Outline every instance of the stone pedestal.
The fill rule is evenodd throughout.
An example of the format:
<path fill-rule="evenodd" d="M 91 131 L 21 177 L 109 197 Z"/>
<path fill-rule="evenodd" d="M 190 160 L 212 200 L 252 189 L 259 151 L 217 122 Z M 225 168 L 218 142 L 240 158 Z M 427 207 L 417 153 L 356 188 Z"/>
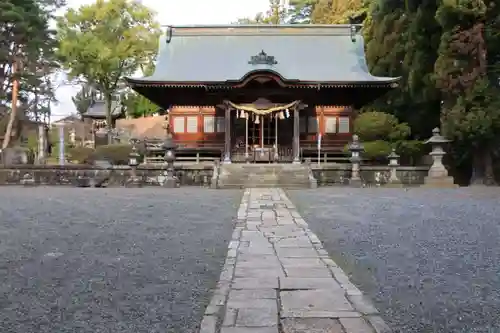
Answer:
<path fill-rule="evenodd" d="M 136 145 L 139 141 L 136 139 L 131 139 L 130 141 L 132 144 L 132 150 L 130 154 L 129 155 L 129 165 L 131 168 L 130 177 L 126 185 L 127 187 L 131 187 L 135 188 L 142 187 L 142 183 L 141 179 L 137 176 L 137 168 L 139 164 L 139 162 L 140 154 L 137 153 L 137 149 Z"/>
<path fill-rule="evenodd" d="M 91 187 L 91 181 L 90 177 L 82 176 L 78 176 L 74 181 L 74 186 L 77 187 L 82 188 L 86 188 Z"/>
<path fill-rule="evenodd" d="M 175 188 L 179 187 L 176 185 L 178 184 L 177 179 L 173 178 L 174 177 L 169 177 L 167 176 L 164 181 L 163 185 L 161 185 L 165 188 Z"/>
<path fill-rule="evenodd" d="M 132 176 L 128 182 L 127 185 L 127 187 L 134 188 L 138 188 L 142 187 L 142 183 L 139 177 L 135 176 Z"/>
<path fill-rule="evenodd" d="M 36 184 L 34 177 L 31 174 L 27 173 L 22 177 L 21 184 L 25 186 L 35 186 Z"/>
<path fill-rule="evenodd" d="M 175 154 L 176 146 L 173 141 L 171 133 L 167 133 L 167 137 L 164 143 L 163 147 L 165 151 L 164 159 L 167 166 L 167 168 L 164 174 L 165 177 L 162 186 L 166 188 L 176 188 L 180 186 L 179 182 L 176 176 L 175 177 L 174 162 L 176 157 Z"/>
<path fill-rule="evenodd" d="M 389 161 L 390 175 L 387 184 L 384 185 L 384 187 L 396 188 L 400 188 L 403 187 L 403 184 L 399 178 L 397 174 L 397 168 L 399 165 L 399 157 L 400 157 L 393 148 L 391 153 L 388 157 Z"/>
<path fill-rule="evenodd" d="M 210 188 L 212 189 L 216 189 L 218 188 L 218 184 L 220 169 L 220 161 L 216 159 L 214 162 L 213 172 L 210 184 Z"/>
<path fill-rule="evenodd" d="M 454 178 L 450 176 L 446 177 L 441 177 L 439 178 L 429 177 L 428 176 L 424 178 L 424 183 L 421 187 L 438 188 L 456 188 L 459 186 L 455 184 L 454 183 Z"/>
<path fill-rule="evenodd" d="M 360 143 L 358 135 L 354 134 L 352 141 L 349 145 L 349 150 L 351 154 L 350 162 L 352 163 L 351 170 L 351 177 L 349 181 L 349 185 L 353 187 L 362 187 L 363 183 L 360 174 L 360 170 L 361 158 L 360 153 L 364 151 L 364 146 Z"/>

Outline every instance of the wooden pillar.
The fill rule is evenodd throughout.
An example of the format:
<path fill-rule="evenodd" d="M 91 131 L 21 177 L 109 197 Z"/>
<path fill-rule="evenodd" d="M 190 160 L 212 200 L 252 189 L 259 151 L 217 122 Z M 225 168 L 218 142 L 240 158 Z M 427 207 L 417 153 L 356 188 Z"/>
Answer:
<path fill-rule="evenodd" d="M 316 115 L 318 119 L 318 135 L 321 134 L 324 138 L 325 130 L 325 124 L 324 111 L 324 107 L 316 107 Z"/>
<path fill-rule="evenodd" d="M 226 105 L 225 112 L 225 151 L 223 163 L 231 163 L 231 112 L 229 105 Z"/>
<path fill-rule="evenodd" d="M 293 111 L 293 117 L 294 115 L 293 124 L 293 157 L 294 155 L 293 162 L 295 164 L 299 164 L 301 163 L 300 158 L 300 133 L 299 112 L 299 108 L 300 107 L 296 106 Z"/>

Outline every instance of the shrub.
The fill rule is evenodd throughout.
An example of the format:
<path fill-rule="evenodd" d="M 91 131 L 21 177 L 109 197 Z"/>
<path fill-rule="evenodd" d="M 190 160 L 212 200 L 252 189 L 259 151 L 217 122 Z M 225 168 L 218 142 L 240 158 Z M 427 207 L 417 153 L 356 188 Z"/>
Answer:
<path fill-rule="evenodd" d="M 370 141 L 387 140 L 392 142 L 404 139 L 410 135 L 410 129 L 407 123 L 400 123 L 396 117 L 390 114 L 381 112 L 367 112 L 359 115 L 354 121 L 354 131 L 359 135 L 361 140 L 366 142 Z"/>
<path fill-rule="evenodd" d="M 97 147 L 95 151 L 91 157 L 91 161 L 93 162 L 97 160 L 105 160 L 109 162 L 114 165 L 128 165 L 129 161 L 129 156 L 132 150 L 132 146 L 128 144 L 111 144 L 109 145 L 105 145 Z M 142 156 L 139 160 L 139 162 L 142 162 Z"/>
<path fill-rule="evenodd" d="M 79 164 L 87 164 L 90 162 L 90 158 L 94 152 L 94 148 L 84 147 L 73 147 L 68 149 L 68 158 L 70 161 L 74 161 Z"/>
<path fill-rule="evenodd" d="M 363 143 L 364 147 L 364 152 L 362 153 L 363 157 L 371 159 L 386 159 L 389 154 L 390 154 L 392 150 L 392 146 L 389 142 L 380 140 L 375 140 L 377 141 L 372 141 Z"/>
<path fill-rule="evenodd" d="M 386 141 L 380 140 L 375 141 L 363 142 L 362 143 L 364 150 L 361 154 L 364 158 L 371 159 L 384 159 L 392 152 L 392 147 L 390 143 Z M 349 144 L 344 146 L 343 152 L 350 156 Z"/>
<path fill-rule="evenodd" d="M 423 141 L 413 140 L 405 140 L 396 142 L 395 147 L 398 154 L 401 155 L 401 163 L 407 163 L 411 164 L 418 163 L 424 154 L 425 150 L 425 145 Z"/>

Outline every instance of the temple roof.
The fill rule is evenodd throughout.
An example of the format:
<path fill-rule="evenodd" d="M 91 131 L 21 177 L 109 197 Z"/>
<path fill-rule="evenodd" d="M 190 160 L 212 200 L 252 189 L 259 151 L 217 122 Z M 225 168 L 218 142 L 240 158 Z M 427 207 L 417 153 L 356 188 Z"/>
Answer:
<path fill-rule="evenodd" d="M 106 102 L 101 100 L 97 100 L 92 103 L 89 107 L 86 112 L 82 114 L 83 117 L 97 119 L 105 119 L 107 111 L 106 106 Z M 117 101 L 111 101 L 111 116 L 114 118 L 120 117 L 124 112 L 121 103 Z"/>
<path fill-rule="evenodd" d="M 356 83 L 360 84 L 393 83 L 400 78 L 377 77 L 370 74 L 366 63 L 363 37 L 358 31 L 351 37 L 353 25 L 226 25 L 224 26 L 176 26 L 167 28 L 167 33 L 160 38 L 158 58 L 155 72 L 152 76 L 141 78 L 128 78 L 129 82 L 134 85 L 151 85 L 165 83 L 208 83 L 240 82 L 250 74 L 261 71 L 271 72 L 280 76 L 283 80 L 308 83 Z"/>

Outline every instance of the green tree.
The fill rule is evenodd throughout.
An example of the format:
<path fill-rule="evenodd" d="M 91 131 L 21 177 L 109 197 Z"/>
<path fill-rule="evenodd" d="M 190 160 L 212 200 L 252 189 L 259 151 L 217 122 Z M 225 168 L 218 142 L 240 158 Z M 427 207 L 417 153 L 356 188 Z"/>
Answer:
<path fill-rule="evenodd" d="M 65 67 L 69 69 L 71 77 L 81 77 L 87 82 L 92 82 L 102 94 L 107 104 L 107 123 L 109 127 L 112 123 L 111 114 L 112 100 L 123 83 L 123 78 L 136 72 L 141 65 L 151 63 L 156 55 L 158 36 L 160 32 L 159 25 L 155 20 L 155 14 L 139 2 L 130 0 L 97 0 L 94 4 L 82 6 L 77 10 L 70 9 L 58 22 L 58 35 L 60 43 L 59 51 Z M 107 139 L 111 142 L 110 131 Z"/>
<path fill-rule="evenodd" d="M 24 1 L 8 0 L 4 0 L 0 2 L 0 103 L 10 99 L 10 95 L 13 77 L 12 68 L 14 61 L 17 61 L 18 66 L 17 77 L 26 80 L 33 77 L 38 72 L 42 69 L 46 69 L 44 73 L 48 73 L 50 67 L 54 66 L 52 55 L 54 54 L 55 41 L 53 33 L 49 28 L 48 23 L 53 16 L 52 14 L 56 8 L 60 7 L 64 3 L 59 0 L 28 0 Z M 31 86 L 35 83 L 31 81 Z"/>
<path fill-rule="evenodd" d="M 129 90 L 123 94 L 122 100 L 128 115 L 134 118 L 145 117 L 150 116 L 155 113 L 156 113 L 161 109 L 158 105 L 150 101 L 150 100 L 134 91 Z M 155 67 L 153 63 L 144 65 L 142 71 L 144 76 L 151 76 L 154 72 Z"/>
<path fill-rule="evenodd" d="M 269 0 L 269 9 L 264 13 L 261 12 L 256 14 L 254 18 L 241 18 L 237 20 L 236 24 L 278 24 L 285 23 L 287 18 L 287 10 L 285 4 L 283 0 Z"/>
<path fill-rule="evenodd" d="M 84 113 L 85 114 L 92 103 L 92 102 L 95 97 L 95 92 L 91 86 L 87 84 L 83 84 L 80 89 L 74 97 L 72 97 L 72 101 L 80 117 L 83 118 Z"/>
<path fill-rule="evenodd" d="M 311 23 L 312 15 L 319 1 L 320 0 L 290 0 L 288 8 L 287 7 L 288 22 L 294 24 L 306 24 Z"/>
<path fill-rule="evenodd" d="M 365 19 L 370 2 L 367 0 L 343 0 L 339 1 L 327 0 L 319 0 L 311 12 L 311 19 L 312 23 L 325 24 L 346 24 L 351 22 L 360 23 Z"/>
<path fill-rule="evenodd" d="M 28 0 L 24 1 L 4 0 L 0 2 L 0 117 L 8 116 L 10 118 L 4 147 L 10 144 L 11 130 L 15 129 L 17 133 L 21 132 L 21 128 L 15 128 L 16 124 L 20 124 L 15 117 L 22 118 L 26 115 L 33 115 L 37 120 L 40 112 L 46 112 L 48 108 L 42 109 L 40 105 L 46 105 L 47 101 L 53 99 L 52 88 L 49 81 L 48 76 L 57 65 L 54 60 L 55 40 L 53 32 L 49 28 L 49 23 L 54 11 L 64 3 L 59 0 Z M 18 99 L 22 106 L 14 113 L 8 105 L 12 98 L 12 85 L 14 81 L 19 82 Z M 17 68 L 14 74 L 14 62 Z"/>
<path fill-rule="evenodd" d="M 494 1 L 477 1 L 465 0 L 460 2 L 448 1 L 443 2 L 437 12 L 436 16 L 443 29 L 443 33 L 441 38 L 438 58 L 435 65 L 436 82 L 443 95 L 442 114 L 443 129 L 446 135 L 455 141 L 454 148 L 455 157 L 461 157 L 460 162 L 464 163 L 468 160 L 472 160 L 472 172 L 471 183 L 490 185 L 495 184 L 493 169 L 493 155 L 500 137 L 500 90 L 498 86 L 498 76 L 494 73 L 498 65 L 498 46 L 493 45 L 499 41 L 494 26 L 498 17 L 498 10 Z M 495 11 L 497 15 L 490 15 L 490 11 Z M 492 54 L 487 54 L 490 49 Z"/>
<path fill-rule="evenodd" d="M 412 137 L 421 140 L 429 137 L 433 128 L 439 126 L 441 95 L 433 80 L 434 74 L 434 64 L 437 58 L 437 52 L 441 35 L 441 28 L 435 18 L 437 6 L 435 1 L 423 0 L 409 0 L 404 2 L 389 0 L 372 3 L 365 25 L 366 55 L 372 74 L 382 76 L 400 76 L 401 80 L 398 88 L 393 90 L 373 103 L 370 107 L 393 114 L 401 121 L 409 124 L 412 129 Z"/>

